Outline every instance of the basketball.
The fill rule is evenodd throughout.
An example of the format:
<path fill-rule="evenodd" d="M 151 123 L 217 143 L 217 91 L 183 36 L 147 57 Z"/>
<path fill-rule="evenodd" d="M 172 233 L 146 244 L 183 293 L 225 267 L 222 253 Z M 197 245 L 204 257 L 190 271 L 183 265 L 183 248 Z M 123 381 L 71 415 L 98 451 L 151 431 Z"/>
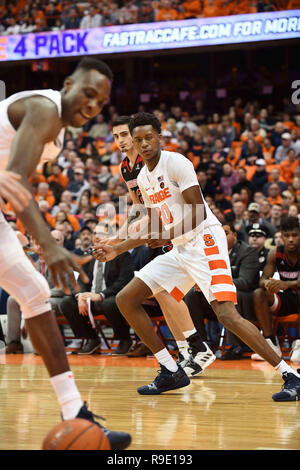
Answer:
<path fill-rule="evenodd" d="M 77 418 L 70 420 L 64 421 L 58 424 L 51 429 L 43 441 L 42 450 L 110 450 L 111 448 L 108 439 L 101 428 L 96 424 L 84 419 Z"/>

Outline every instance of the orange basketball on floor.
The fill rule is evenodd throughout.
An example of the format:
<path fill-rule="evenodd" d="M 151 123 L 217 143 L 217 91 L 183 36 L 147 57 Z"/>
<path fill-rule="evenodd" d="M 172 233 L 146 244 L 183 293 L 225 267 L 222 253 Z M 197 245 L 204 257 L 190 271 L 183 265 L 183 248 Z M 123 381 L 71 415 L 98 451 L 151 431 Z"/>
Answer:
<path fill-rule="evenodd" d="M 64 421 L 53 427 L 49 432 L 43 442 L 42 450 L 110 450 L 111 448 L 108 439 L 101 428 L 96 424 L 84 419 L 75 418 L 75 419 Z"/>

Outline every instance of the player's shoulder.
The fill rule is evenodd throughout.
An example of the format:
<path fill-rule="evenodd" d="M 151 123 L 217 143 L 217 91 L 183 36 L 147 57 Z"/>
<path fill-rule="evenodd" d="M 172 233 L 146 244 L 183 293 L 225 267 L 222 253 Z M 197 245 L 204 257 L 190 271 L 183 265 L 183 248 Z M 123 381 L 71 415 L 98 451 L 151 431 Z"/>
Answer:
<path fill-rule="evenodd" d="M 182 167 L 189 167 L 193 168 L 193 164 L 192 163 L 187 157 L 182 154 L 178 152 L 174 152 L 162 150 L 161 155 L 163 161 L 165 161 L 168 166 L 174 169 Z"/>

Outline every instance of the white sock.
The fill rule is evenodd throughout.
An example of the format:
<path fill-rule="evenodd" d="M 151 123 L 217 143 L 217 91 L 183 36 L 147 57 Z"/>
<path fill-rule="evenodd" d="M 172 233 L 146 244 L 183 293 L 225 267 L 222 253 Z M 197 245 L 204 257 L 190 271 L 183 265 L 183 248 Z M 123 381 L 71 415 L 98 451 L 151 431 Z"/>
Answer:
<path fill-rule="evenodd" d="M 183 334 L 185 338 L 187 338 L 196 333 L 197 333 L 197 331 L 195 328 L 192 330 L 184 331 Z"/>
<path fill-rule="evenodd" d="M 181 353 L 184 358 L 185 359 L 189 359 L 190 355 L 188 351 L 189 345 L 187 341 L 185 340 L 186 341 L 179 340 L 181 341 L 176 341 L 178 348 L 179 352 Z"/>
<path fill-rule="evenodd" d="M 178 369 L 178 367 L 176 363 L 166 348 L 164 348 L 164 349 L 155 354 L 154 355 L 159 363 L 162 365 L 164 365 L 168 370 L 172 372 L 176 372 Z"/>
<path fill-rule="evenodd" d="M 68 371 L 50 378 L 50 381 L 53 387 L 55 392 L 62 411 L 63 419 L 66 420 L 75 418 L 83 404 L 81 398 L 80 394 L 75 383 L 73 375 L 71 371 Z"/>
<path fill-rule="evenodd" d="M 281 374 L 285 372 L 292 373 L 298 377 L 300 378 L 300 376 L 296 370 L 291 367 L 283 360 L 281 360 L 281 362 L 276 366 L 273 368 Z"/>

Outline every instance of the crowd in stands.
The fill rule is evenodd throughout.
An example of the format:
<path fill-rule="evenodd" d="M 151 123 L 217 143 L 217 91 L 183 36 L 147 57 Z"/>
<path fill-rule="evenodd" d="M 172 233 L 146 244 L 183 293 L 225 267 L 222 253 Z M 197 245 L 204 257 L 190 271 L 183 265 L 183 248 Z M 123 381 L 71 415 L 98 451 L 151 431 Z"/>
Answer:
<path fill-rule="evenodd" d="M 254 250 L 250 257 L 253 262 L 253 252 L 257 258 L 256 273 L 261 273 L 266 262 L 269 249 L 281 243 L 280 224 L 284 215 L 300 218 L 300 105 L 284 101 L 282 109 L 275 110 L 273 104 L 261 109 L 258 102 L 245 102 L 237 97 L 225 114 L 206 112 L 202 101 L 197 101 L 193 112 L 177 105 L 168 107 L 164 102 L 154 109 L 140 105 L 139 109 L 153 112 L 162 123 L 162 147 L 166 150 L 180 152 L 192 161 L 202 190 L 208 204 L 218 219 L 236 239 Z M 64 148 L 56 161 L 42 165 L 31 179 L 33 193 L 44 219 L 51 230 L 57 230 L 63 234 L 65 248 L 75 253 L 84 254 L 87 247 L 83 237 L 84 228 L 93 233 L 100 222 L 114 228 L 121 226 L 125 221 L 132 203 L 126 185 L 120 178 L 119 165 L 123 157 L 114 141 L 111 124 L 118 115 L 117 108 L 111 104 L 106 110 L 83 128 L 67 128 L 65 135 Z M 26 232 L 8 204 L 6 218 L 15 229 L 22 233 Z M 253 281 L 252 288 L 257 287 L 257 276 Z"/>
<path fill-rule="evenodd" d="M 7 1 L 3 0 L 0 4 L 0 34 L 4 35 L 81 28 L 81 29 L 105 26 L 176 20 L 207 17 L 221 16 L 300 8 L 300 2 L 296 0 L 253 1 L 249 0 L 163 0 L 158 1 L 144 0 L 118 0 L 112 1 L 104 0 L 100 1 L 94 0 L 87 1 L 65 0 L 61 1 L 55 0 L 21 0 Z"/>

